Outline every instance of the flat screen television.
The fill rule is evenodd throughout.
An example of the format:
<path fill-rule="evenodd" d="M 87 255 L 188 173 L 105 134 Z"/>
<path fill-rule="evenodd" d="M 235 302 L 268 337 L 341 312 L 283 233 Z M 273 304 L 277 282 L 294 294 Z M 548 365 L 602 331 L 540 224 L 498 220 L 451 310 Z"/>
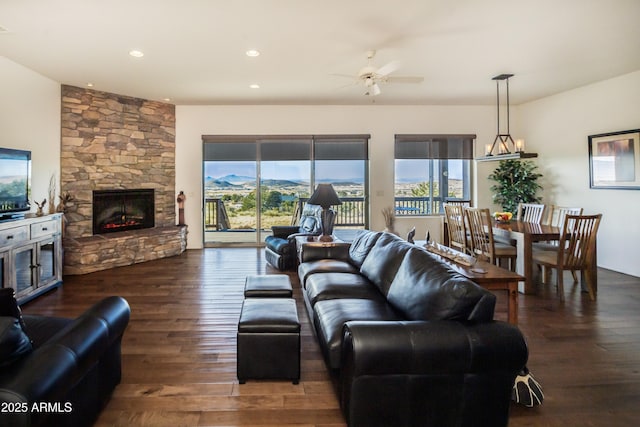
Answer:
<path fill-rule="evenodd" d="M 24 212 L 30 211 L 29 197 L 30 193 L 31 165 L 31 151 L 4 148 L 0 148 L 0 220 L 12 219 L 24 216 Z"/>

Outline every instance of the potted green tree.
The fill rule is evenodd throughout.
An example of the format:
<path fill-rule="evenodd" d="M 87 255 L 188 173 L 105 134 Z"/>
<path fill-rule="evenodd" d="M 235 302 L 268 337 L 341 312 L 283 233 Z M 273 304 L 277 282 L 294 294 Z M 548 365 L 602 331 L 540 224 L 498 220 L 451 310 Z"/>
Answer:
<path fill-rule="evenodd" d="M 505 212 L 510 212 L 515 215 L 519 203 L 539 203 L 541 198 L 537 196 L 537 191 L 542 188 L 537 181 L 542 175 L 536 172 L 537 165 L 530 161 L 510 160 L 501 160 L 499 165 L 488 178 L 497 182 L 491 188 L 494 203 L 501 205 Z"/>

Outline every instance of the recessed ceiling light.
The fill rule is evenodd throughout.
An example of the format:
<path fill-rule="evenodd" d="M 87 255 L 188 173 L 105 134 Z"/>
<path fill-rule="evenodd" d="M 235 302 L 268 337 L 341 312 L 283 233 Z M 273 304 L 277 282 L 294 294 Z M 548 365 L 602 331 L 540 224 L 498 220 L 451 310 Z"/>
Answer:
<path fill-rule="evenodd" d="M 252 89 L 258 89 L 261 87 L 257 84 L 251 84 L 249 87 Z"/>
<path fill-rule="evenodd" d="M 87 87 L 92 87 L 95 85 L 93 83 L 89 82 L 88 84 L 87 82 Z"/>
<path fill-rule="evenodd" d="M 166 102 L 170 102 L 172 100 L 169 98 L 164 98 L 165 103 Z"/>
<path fill-rule="evenodd" d="M 129 55 L 136 58 L 140 58 L 144 56 L 144 54 L 142 51 L 138 50 L 131 50 L 130 52 L 129 50 Z"/>
<path fill-rule="evenodd" d="M 256 57 L 260 55 L 260 53 L 259 51 L 254 49 L 251 49 L 246 51 L 246 55 L 250 57 Z"/>

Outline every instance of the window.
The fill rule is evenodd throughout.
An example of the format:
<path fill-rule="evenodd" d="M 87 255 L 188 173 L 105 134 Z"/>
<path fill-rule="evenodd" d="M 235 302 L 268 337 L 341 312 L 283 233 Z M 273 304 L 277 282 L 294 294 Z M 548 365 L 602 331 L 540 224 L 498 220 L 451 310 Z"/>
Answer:
<path fill-rule="evenodd" d="M 205 243 L 210 242 L 256 243 L 264 240 L 274 225 L 290 225 L 295 224 L 302 207 L 318 183 L 332 183 L 343 204 L 337 207 L 336 227 L 363 227 L 367 225 L 366 184 L 369 135 L 304 136 L 203 136 L 204 148 L 204 216 Z"/>
<path fill-rule="evenodd" d="M 443 212 L 442 203 L 450 200 L 470 200 L 471 177 L 470 170 L 471 161 L 473 157 L 473 143 L 476 135 L 395 135 L 395 183 L 394 188 L 396 216 L 437 214 Z"/>

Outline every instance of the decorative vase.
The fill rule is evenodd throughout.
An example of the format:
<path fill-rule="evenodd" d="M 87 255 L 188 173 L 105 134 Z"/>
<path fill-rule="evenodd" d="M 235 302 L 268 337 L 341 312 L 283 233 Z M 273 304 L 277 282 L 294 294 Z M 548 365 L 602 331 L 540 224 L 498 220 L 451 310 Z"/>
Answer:
<path fill-rule="evenodd" d="M 391 228 L 385 227 L 386 228 L 382 231 L 387 232 L 395 235 L 399 235 L 397 231 L 392 227 Z"/>

